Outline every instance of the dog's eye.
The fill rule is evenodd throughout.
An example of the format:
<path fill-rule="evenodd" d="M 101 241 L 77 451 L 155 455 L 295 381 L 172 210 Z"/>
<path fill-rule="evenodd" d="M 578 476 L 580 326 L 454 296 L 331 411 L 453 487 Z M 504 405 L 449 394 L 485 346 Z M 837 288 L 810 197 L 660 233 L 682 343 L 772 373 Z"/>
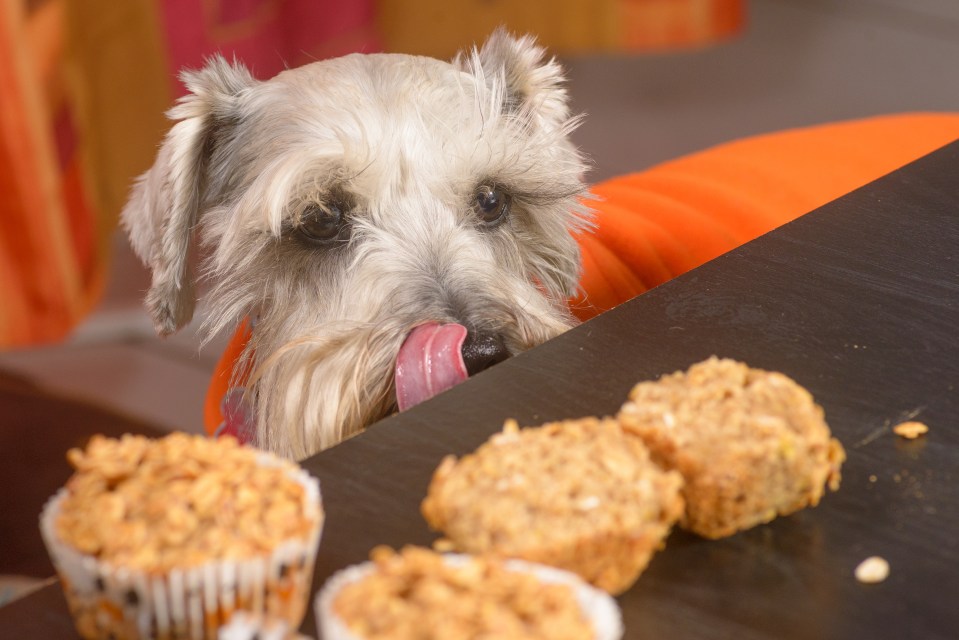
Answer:
<path fill-rule="evenodd" d="M 307 239 L 314 242 L 327 243 L 341 239 L 341 235 L 344 230 L 346 217 L 341 206 L 335 203 L 329 203 L 324 205 L 312 204 L 306 208 L 297 227 L 298 232 Z"/>
<path fill-rule="evenodd" d="M 508 214 L 510 206 L 510 196 L 501 189 L 488 185 L 483 185 L 475 192 L 473 208 L 480 220 L 488 226 L 496 226 L 505 220 Z"/>

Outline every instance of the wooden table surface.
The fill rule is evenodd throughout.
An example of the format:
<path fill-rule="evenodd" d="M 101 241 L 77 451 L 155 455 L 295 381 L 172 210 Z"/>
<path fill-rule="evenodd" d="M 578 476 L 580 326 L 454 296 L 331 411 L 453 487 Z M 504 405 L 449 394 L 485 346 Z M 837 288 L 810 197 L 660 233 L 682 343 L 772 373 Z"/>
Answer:
<path fill-rule="evenodd" d="M 684 367 L 715 354 L 788 374 L 812 392 L 848 453 L 840 492 L 827 495 L 819 506 L 717 542 L 676 531 L 632 589 L 620 597 L 628 638 L 770 638 L 959 638 L 959 289 L 959 143 L 955 143 L 603 315 L 538 348 L 507 361 L 428 402 L 371 427 L 366 433 L 307 460 L 304 467 L 320 478 L 328 517 L 316 570 L 316 589 L 333 571 L 364 559 L 374 545 L 428 544 L 438 536 L 428 529 L 418 511 L 432 472 L 445 454 L 470 452 L 512 416 L 526 426 L 558 418 L 614 413 L 632 385 Z M 0 638 L 75 638 L 62 595 L 55 584 L 0 610 Z M 892 574 L 880 585 L 860 585 L 852 575 L 857 563 L 874 554 L 889 560 Z M 929 435 L 914 441 L 901 440 L 889 427 L 909 417 L 929 424 Z M 310 616 L 302 628 L 314 636 L 315 626 Z"/>

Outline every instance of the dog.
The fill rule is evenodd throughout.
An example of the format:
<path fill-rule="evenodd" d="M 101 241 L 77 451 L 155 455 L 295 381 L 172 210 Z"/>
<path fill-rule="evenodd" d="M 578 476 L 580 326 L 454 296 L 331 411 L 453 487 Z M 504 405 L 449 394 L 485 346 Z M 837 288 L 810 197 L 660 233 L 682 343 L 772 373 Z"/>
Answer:
<path fill-rule="evenodd" d="M 480 47 L 447 61 L 399 54 L 353 54 L 283 71 L 270 80 L 258 81 L 241 64 L 213 56 L 202 69 L 181 74 L 189 92 L 167 114 L 176 122 L 163 141 L 153 166 L 136 180 L 121 218 L 135 252 L 153 273 L 145 303 L 161 336 L 173 333 L 192 320 L 199 283 L 204 283 L 205 333 L 208 337 L 250 318 L 254 329 L 239 366 L 250 374 L 245 393 L 255 430 L 254 445 L 297 460 L 341 441 L 392 412 L 410 407 L 480 370 L 559 335 L 575 324 L 566 300 L 576 291 L 582 265 L 575 235 L 590 227 L 585 158 L 568 138 L 582 118 L 571 115 L 562 67 L 529 37 L 515 37 L 500 28 Z"/>

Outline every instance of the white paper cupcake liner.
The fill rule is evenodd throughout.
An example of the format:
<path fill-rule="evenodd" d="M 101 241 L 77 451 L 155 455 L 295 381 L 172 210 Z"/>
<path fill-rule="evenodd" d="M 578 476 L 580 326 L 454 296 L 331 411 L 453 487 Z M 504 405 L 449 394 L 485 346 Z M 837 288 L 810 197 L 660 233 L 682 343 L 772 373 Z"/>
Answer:
<path fill-rule="evenodd" d="M 512 571 L 532 574 L 545 583 L 569 585 L 573 590 L 575 597 L 587 619 L 595 631 L 594 640 L 619 640 L 624 633 L 621 612 L 616 602 L 609 594 L 586 583 L 579 576 L 567 571 L 527 561 L 513 559 L 504 561 L 505 567 Z M 375 571 L 375 562 L 364 562 L 341 570 L 330 577 L 315 598 L 314 607 L 319 636 L 323 640 L 364 640 L 349 631 L 341 619 L 333 613 L 332 606 L 337 595 L 346 585 L 357 582 Z M 444 559 L 453 566 L 462 565 L 472 557 L 464 554 L 444 554 Z"/>
<path fill-rule="evenodd" d="M 315 514 L 315 524 L 305 540 L 291 540 L 281 543 L 271 554 L 243 561 L 217 560 L 186 569 L 174 569 L 160 574 L 115 566 L 78 551 L 61 540 L 56 532 L 56 518 L 69 490 L 63 488 L 46 503 L 40 518 L 41 534 L 58 574 L 78 632 L 87 640 L 114 639 L 204 640 L 217 638 L 217 630 L 229 621 L 234 612 L 242 611 L 283 621 L 295 629 L 301 623 L 309 601 L 312 577 L 324 519 L 321 507 L 319 481 L 302 470 L 297 470 L 293 475 L 305 488 L 304 508 Z M 269 465 L 272 461 L 264 456 L 262 463 Z"/>
<path fill-rule="evenodd" d="M 238 611 L 233 615 L 228 623 L 219 629 L 218 640 L 313 640 L 305 636 L 301 635 L 292 630 L 285 621 L 256 616 L 243 611 Z"/>

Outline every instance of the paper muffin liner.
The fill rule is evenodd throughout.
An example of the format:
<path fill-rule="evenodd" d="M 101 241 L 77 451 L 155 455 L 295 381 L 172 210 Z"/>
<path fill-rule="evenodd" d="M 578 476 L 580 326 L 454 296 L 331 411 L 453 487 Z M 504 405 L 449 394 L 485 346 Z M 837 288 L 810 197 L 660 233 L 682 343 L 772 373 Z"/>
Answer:
<path fill-rule="evenodd" d="M 571 587 L 583 613 L 595 631 L 594 640 L 619 640 L 624 633 L 621 612 L 616 602 L 609 594 L 586 583 L 579 576 L 567 571 L 548 566 L 517 559 L 504 560 L 504 565 L 508 570 L 533 575 L 545 583 L 567 585 Z M 331 576 L 315 598 L 314 607 L 319 637 L 325 640 L 364 640 L 350 632 L 346 625 L 333 611 L 332 606 L 337 595 L 347 585 L 361 580 L 375 571 L 376 565 L 372 562 L 364 562 L 341 570 Z M 464 554 L 444 554 L 444 560 L 454 566 L 465 564 L 472 556 Z"/>
<path fill-rule="evenodd" d="M 222 626 L 219 630 L 218 640 L 313 640 L 297 633 L 284 621 L 275 619 L 257 616 L 244 611 L 237 611 L 226 625 Z"/>
<path fill-rule="evenodd" d="M 60 579 L 77 631 L 88 640 L 111 638 L 118 640 L 156 639 L 161 640 L 196 640 L 215 639 L 219 628 L 230 620 L 234 612 L 241 611 L 282 621 L 294 629 L 300 625 L 309 602 L 313 570 L 324 521 L 318 480 L 299 468 L 292 475 L 305 489 L 304 506 L 315 515 L 315 523 L 305 540 L 294 539 L 282 542 L 269 554 L 244 560 L 219 559 L 188 568 L 157 572 L 150 572 L 114 565 L 80 552 L 59 538 L 55 524 L 63 501 L 68 495 L 68 489 L 60 489 L 45 505 L 40 518 L 41 534 Z M 260 462 L 270 466 L 271 460 L 265 455 Z"/>

